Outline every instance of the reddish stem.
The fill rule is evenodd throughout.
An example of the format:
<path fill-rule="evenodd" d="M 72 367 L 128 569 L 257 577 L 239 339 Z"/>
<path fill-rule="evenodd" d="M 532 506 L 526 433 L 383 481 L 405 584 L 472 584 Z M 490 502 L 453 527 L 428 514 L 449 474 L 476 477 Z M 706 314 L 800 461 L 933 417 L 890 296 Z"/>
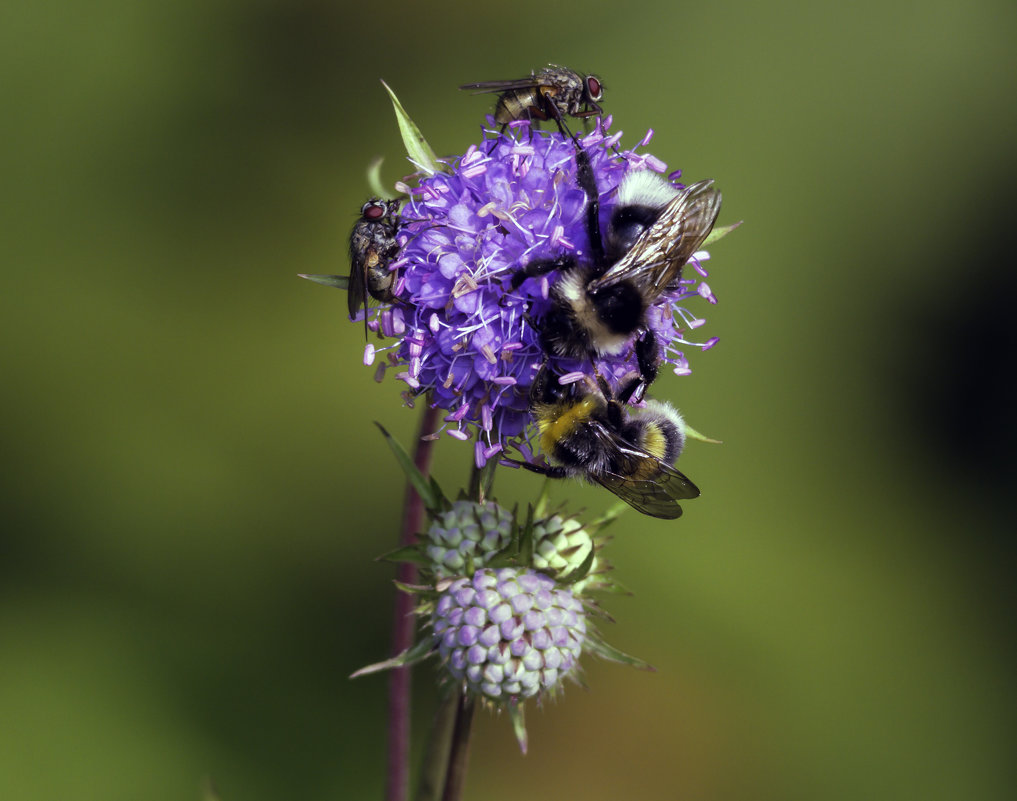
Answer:
<path fill-rule="evenodd" d="M 411 681 L 410 667 L 394 668 L 389 674 L 388 751 L 387 779 L 385 801 L 406 801 L 408 795 Z M 412 645 L 414 634 L 413 599 L 408 593 L 397 592 L 394 611 L 392 645 L 392 656 L 398 655 Z M 404 512 L 399 547 L 412 546 L 422 525 L 424 513 L 424 502 L 408 482 L 404 498 Z M 423 439 L 424 435 L 433 433 L 437 424 L 438 410 L 427 405 L 423 414 L 414 451 L 414 464 L 424 476 L 428 477 L 433 441 Z M 417 567 L 410 563 L 398 563 L 396 573 L 397 580 L 407 584 L 416 583 Z"/>
<path fill-rule="evenodd" d="M 473 697 L 465 693 L 460 695 L 455 726 L 449 758 L 445 787 L 442 801 L 460 801 L 464 788 L 469 754 L 470 740 L 475 707 L 475 701 Z"/>

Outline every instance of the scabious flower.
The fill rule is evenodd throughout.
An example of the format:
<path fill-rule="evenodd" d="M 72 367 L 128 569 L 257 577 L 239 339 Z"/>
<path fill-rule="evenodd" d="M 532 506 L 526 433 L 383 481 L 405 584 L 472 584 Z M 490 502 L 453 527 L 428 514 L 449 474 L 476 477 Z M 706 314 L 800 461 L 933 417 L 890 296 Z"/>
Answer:
<path fill-rule="evenodd" d="M 645 662 L 615 649 L 603 640 L 591 619 L 605 616 L 591 594 L 618 589 L 605 575 L 609 567 L 599 556 L 599 532 L 621 515 L 624 505 L 618 505 L 587 525 L 561 512 L 546 513 L 546 494 L 522 516 L 491 501 L 449 500 L 435 483 L 429 482 L 382 428 L 411 484 L 419 491 L 431 524 L 419 541 L 386 554 L 386 559 L 420 565 L 423 584 L 400 584 L 401 589 L 416 599 L 414 612 L 429 625 L 416 642 L 392 658 L 359 669 L 353 677 L 414 664 L 434 655 L 440 658 L 444 677 L 486 703 L 507 710 L 522 751 L 527 748 L 523 703 L 528 698 L 554 694 L 565 677 L 575 678 L 582 652 L 641 669 L 651 669 Z"/>
<path fill-rule="evenodd" d="M 585 223 L 586 196 L 576 180 L 576 144 L 556 131 L 531 130 L 526 122 L 514 123 L 504 134 L 489 130 L 481 145 L 472 145 L 464 155 L 444 160 L 448 170 L 421 178 L 415 187 L 401 186 L 410 197 L 401 210 L 400 255 L 390 268 L 400 273 L 395 288 L 396 302 L 380 311 L 369 325 L 397 341 L 386 349 L 388 364 L 409 387 L 407 398 L 428 392 L 431 404 L 448 410 L 444 428 L 452 437 L 467 439 L 476 428 L 475 456 L 478 467 L 510 445 L 517 445 L 529 435 L 529 389 L 537 369 L 546 360 L 534 325 L 550 308 L 548 293 L 555 272 L 510 291 L 511 276 L 530 262 L 570 254 L 579 260 L 589 258 L 590 246 Z M 704 322 L 680 305 L 692 297 L 717 302 L 705 282 L 705 251 L 691 260 L 679 290 L 663 294 L 646 315 L 660 345 L 662 358 L 678 375 L 690 372 L 683 348 L 690 345 L 706 349 L 716 342 L 693 343 L 685 337 Z M 621 134 L 608 135 L 609 117 L 579 141 L 590 161 L 599 194 L 601 229 L 606 227 L 614 202 L 615 189 L 628 171 L 649 169 L 664 173 L 667 166 L 653 155 L 636 152 L 650 142 L 652 130 L 632 150 L 616 151 Z M 598 371 L 615 385 L 638 368 L 632 347 L 622 353 L 597 359 Z M 592 367 L 551 356 L 552 367 L 563 374 L 577 370 L 592 374 Z M 365 361 L 373 361 L 376 348 L 372 345 Z"/>
<path fill-rule="evenodd" d="M 571 586 L 576 594 L 588 589 L 604 589 L 607 583 L 600 574 L 602 568 L 601 561 L 596 552 L 599 547 L 592 536 L 577 518 L 554 514 L 548 517 L 534 522 L 532 531 L 533 545 L 532 563 L 534 568 L 549 575 L 561 577 L 571 574 L 579 569 L 588 561 L 586 575 Z"/>
<path fill-rule="evenodd" d="M 471 576 L 453 580 L 440 594 L 431 619 L 434 640 L 443 663 L 453 678 L 464 683 L 467 690 L 490 701 L 516 703 L 541 693 L 554 692 L 562 680 L 577 667 L 586 635 L 586 619 L 582 604 L 570 589 L 557 587 L 553 579 L 531 570 L 507 567 L 495 570 L 482 568 Z"/>
<path fill-rule="evenodd" d="M 422 539 L 421 546 L 428 559 L 428 568 L 437 579 L 463 575 L 469 563 L 474 567 L 483 567 L 490 559 L 508 546 L 511 540 L 514 518 L 510 511 L 493 502 L 479 503 L 461 499 L 452 504 L 451 509 L 436 515 Z"/>

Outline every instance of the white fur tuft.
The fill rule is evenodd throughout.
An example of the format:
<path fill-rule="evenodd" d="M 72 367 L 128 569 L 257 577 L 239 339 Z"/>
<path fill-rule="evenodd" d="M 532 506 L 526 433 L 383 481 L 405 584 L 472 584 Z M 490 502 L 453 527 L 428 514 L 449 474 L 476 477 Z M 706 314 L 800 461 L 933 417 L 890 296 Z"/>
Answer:
<path fill-rule="evenodd" d="M 680 190 L 658 173 L 645 169 L 627 173 L 620 184 L 617 193 L 617 202 L 619 206 L 645 206 L 656 209 L 661 209 L 680 194 Z"/>

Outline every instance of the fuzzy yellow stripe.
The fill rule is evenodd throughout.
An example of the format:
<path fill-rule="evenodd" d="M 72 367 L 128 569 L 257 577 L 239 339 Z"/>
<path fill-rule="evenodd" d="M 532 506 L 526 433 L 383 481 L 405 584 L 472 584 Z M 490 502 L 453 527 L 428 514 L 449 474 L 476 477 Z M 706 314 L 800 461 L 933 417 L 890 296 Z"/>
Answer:
<path fill-rule="evenodd" d="M 649 453 L 659 459 L 663 459 L 667 449 L 667 440 L 660 426 L 654 422 L 646 424 L 643 433 L 641 446 Z"/>
<path fill-rule="evenodd" d="M 546 453 L 552 453 L 556 443 L 569 436 L 576 428 L 589 418 L 597 405 L 595 399 L 587 397 L 572 405 L 542 406 L 534 410 L 540 436 L 540 447 Z"/>

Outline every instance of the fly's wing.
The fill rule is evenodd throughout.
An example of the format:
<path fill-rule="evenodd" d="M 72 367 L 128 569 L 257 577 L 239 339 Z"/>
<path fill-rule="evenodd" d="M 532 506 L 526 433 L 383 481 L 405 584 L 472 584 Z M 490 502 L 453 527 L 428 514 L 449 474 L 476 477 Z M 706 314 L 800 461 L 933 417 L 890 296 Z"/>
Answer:
<path fill-rule="evenodd" d="M 590 479 L 601 485 L 644 514 L 663 519 L 675 519 L 683 513 L 677 500 L 696 498 L 701 492 L 684 474 L 640 448 L 630 443 L 603 426 L 598 426 L 598 435 L 605 447 L 610 447 L 618 466 L 618 472 L 604 471 L 590 474 Z"/>
<path fill-rule="evenodd" d="M 653 225 L 646 229 L 628 252 L 601 276 L 588 285 L 588 290 L 592 295 L 605 287 L 624 281 L 631 281 L 644 290 L 646 302 L 651 303 L 670 285 L 679 278 L 683 267 L 688 260 L 700 247 L 712 229 L 721 207 L 721 193 L 713 187 L 713 180 L 709 179 L 690 185 L 666 205 Z"/>
<path fill-rule="evenodd" d="M 358 233 L 355 229 L 351 237 L 350 255 L 351 259 L 351 268 L 348 289 L 348 307 L 350 319 L 355 318 L 361 306 L 367 304 L 366 263 L 367 254 L 362 237 L 358 237 Z"/>
<path fill-rule="evenodd" d="M 460 90 L 474 90 L 474 94 L 491 93 L 502 93 L 508 91 L 522 89 L 530 89 L 542 84 L 536 77 L 531 75 L 525 78 L 506 80 L 490 81 L 471 83 L 459 86 Z"/>

